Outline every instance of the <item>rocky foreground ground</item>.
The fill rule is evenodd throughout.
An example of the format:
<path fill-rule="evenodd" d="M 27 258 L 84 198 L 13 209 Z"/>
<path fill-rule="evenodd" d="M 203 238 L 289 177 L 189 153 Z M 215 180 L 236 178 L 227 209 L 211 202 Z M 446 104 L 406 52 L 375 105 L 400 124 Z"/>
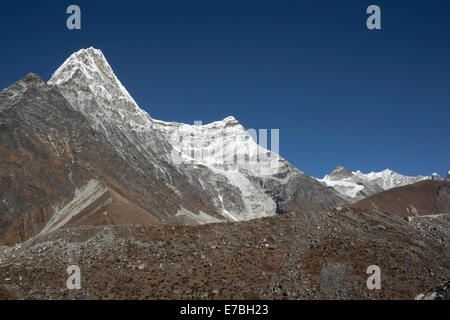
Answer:
<path fill-rule="evenodd" d="M 0 248 L 0 298 L 5 299 L 413 299 L 450 279 L 450 260 L 449 241 L 450 219 L 448 215 L 407 219 L 381 212 L 343 209 L 320 213 L 295 213 L 245 222 L 213 224 L 193 227 L 168 225 L 152 227 L 135 226 L 95 227 L 83 227 L 61 230 L 35 237 L 20 245 Z M 81 290 L 68 290 L 66 286 L 68 275 L 66 271 L 69 265 L 78 265 L 81 270 Z M 367 277 L 366 270 L 372 264 L 381 268 L 381 290 L 369 290 L 366 285 Z"/>

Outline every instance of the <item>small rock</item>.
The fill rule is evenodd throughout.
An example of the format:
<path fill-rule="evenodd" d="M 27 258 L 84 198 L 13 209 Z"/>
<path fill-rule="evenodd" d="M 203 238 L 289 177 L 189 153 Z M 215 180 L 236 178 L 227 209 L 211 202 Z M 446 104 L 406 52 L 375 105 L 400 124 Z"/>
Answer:
<path fill-rule="evenodd" d="M 147 265 L 144 263 L 143 263 L 139 265 L 138 268 L 140 270 L 141 270 L 145 269 Z"/>

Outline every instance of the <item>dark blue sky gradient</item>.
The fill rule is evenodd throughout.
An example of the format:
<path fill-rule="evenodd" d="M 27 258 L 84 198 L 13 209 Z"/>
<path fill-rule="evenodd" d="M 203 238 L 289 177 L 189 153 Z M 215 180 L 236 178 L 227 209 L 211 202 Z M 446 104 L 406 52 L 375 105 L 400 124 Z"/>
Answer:
<path fill-rule="evenodd" d="M 450 1 L 400 0 L 378 1 L 299 1 L 192 0 L 174 1 L 74 1 L 10 1 L 3 3 L 0 9 L 1 44 L 0 59 L 0 87 L 5 88 L 31 71 L 37 73 L 46 81 L 62 62 L 74 51 L 91 46 L 101 49 L 119 78 L 141 107 L 156 119 L 189 123 L 200 120 L 206 123 L 233 115 L 247 128 L 280 128 L 280 154 L 307 174 L 321 177 L 341 164 L 351 170 L 376 171 L 387 168 L 410 175 L 438 173 L 444 175 L 450 168 L 450 25 L 449 21 Z M 80 5 L 82 12 L 82 31 L 69 31 L 66 27 L 66 8 L 71 4 Z M 382 31 L 369 31 L 365 26 L 367 6 L 378 4 L 382 11 Z"/>

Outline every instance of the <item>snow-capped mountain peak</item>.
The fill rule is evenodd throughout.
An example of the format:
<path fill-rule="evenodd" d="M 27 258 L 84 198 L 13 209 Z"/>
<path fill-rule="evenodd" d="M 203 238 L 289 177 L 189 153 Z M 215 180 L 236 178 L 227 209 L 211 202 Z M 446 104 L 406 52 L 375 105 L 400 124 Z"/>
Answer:
<path fill-rule="evenodd" d="M 364 180 L 367 180 L 375 183 L 379 185 L 382 189 L 387 190 L 392 188 L 414 183 L 426 179 L 430 179 L 430 177 L 420 176 L 422 175 L 416 176 L 408 176 L 400 174 L 394 171 L 389 169 L 384 170 L 379 172 L 372 172 L 365 174 L 359 171 L 354 173 L 355 175 Z"/>
<path fill-rule="evenodd" d="M 147 113 L 140 109 L 137 104 L 116 76 L 101 50 L 96 49 L 92 48 L 79 50 L 70 56 L 56 71 L 48 82 L 48 84 L 64 88 L 64 95 L 76 109 L 89 117 L 99 131 L 105 132 L 104 127 L 108 124 L 104 123 L 112 121 L 128 127 L 136 129 L 149 126 L 151 118 Z"/>
<path fill-rule="evenodd" d="M 106 100 L 111 99 L 114 94 L 118 94 L 119 98 L 129 102 L 131 106 L 138 108 L 137 104 L 116 76 L 101 50 L 90 47 L 87 49 L 81 49 L 70 56 L 52 76 L 48 83 L 52 85 L 60 85 L 74 78 L 75 76 L 83 78 L 96 95 L 101 96 Z M 114 90 L 114 92 L 109 91 Z"/>

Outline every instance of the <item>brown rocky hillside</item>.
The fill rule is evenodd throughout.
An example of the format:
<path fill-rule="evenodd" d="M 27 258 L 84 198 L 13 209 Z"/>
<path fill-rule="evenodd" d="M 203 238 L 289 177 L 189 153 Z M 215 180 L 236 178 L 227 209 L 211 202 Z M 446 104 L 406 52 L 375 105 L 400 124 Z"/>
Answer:
<path fill-rule="evenodd" d="M 400 216 L 413 216 L 439 214 L 446 213 L 450 213 L 450 181 L 431 181 L 427 180 L 418 182 L 413 184 L 391 189 L 386 191 L 375 194 L 352 205 L 353 208 L 368 209 L 375 209 L 396 214 Z"/>
<path fill-rule="evenodd" d="M 450 267 L 449 237 L 450 217 L 423 218 L 419 221 L 409 222 L 398 216 L 374 211 L 345 210 L 316 213 L 296 213 L 244 222 L 210 224 L 201 226 L 146 226 L 81 227 L 58 231 L 39 236 L 13 248 L 0 248 L 0 292 L 5 298 L 26 299 L 411 299 L 448 280 Z M 71 265 L 79 265 L 82 275 L 82 290 L 68 290 L 66 268 Z M 382 288 L 373 291 L 366 288 L 367 268 L 371 265 L 378 265 L 381 270 Z"/>

